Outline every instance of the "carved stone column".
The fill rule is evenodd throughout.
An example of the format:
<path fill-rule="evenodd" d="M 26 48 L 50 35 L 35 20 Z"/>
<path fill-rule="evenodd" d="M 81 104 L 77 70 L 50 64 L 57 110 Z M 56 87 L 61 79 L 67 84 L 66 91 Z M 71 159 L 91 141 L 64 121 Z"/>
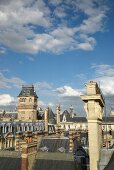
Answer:
<path fill-rule="evenodd" d="M 22 159 L 21 166 L 21 170 L 28 170 L 28 157 L 27 153 L 28 155 L 28 150 L 27 145 L 23 145 L 22 148 Z"/>
<path fill-rule="evenodd" d="M 48 133 L 48 116 L 49 112 L 49 108 L 50 107 L 46 108 L 44 115 L 45 128 L 45 132 Z"/>
<path fill-rule="evenodd" d="M 60 123 L 60 106 L 57 106 L 56 109 L 57 121 L 57 125 L 61 124 Z"/>
<path fill-rule="evenodd" d="M 105 102 L 104 103 L 104 98 L 101 91 L 96 82 L 90 81 L 86 86 L 86 90 L 87 94 L 86 95 L 82 95 L 81 98 L 85 103 L 84 108 L 87 114 L 88 128 L 89 145 L 89 149 L 90 165 L 90 170 L 98 170 L 98 162 L 100 158 L 100 151 L 102 147 L 102 123 L 103 109 Z"/>
<path fill-rule="evenodd" d="M 71 130 L 69 130 L 69 152 L 73 152 L 73 131 Z"/>

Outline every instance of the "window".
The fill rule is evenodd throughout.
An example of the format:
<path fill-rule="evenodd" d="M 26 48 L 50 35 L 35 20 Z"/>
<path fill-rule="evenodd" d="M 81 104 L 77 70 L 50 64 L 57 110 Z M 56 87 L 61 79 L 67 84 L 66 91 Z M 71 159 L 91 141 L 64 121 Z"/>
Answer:
<path fill-rule="evenodd" d="M 61 121 L 66 122 L 66 116 L 64 114 L 63 119 L 63 120 Z"/>
<path fill-rule="evenodd" d="M 32 101 L 31 97 L 29 100 L 30 104 Z"/>
<path fill-rule="evenodd" d="M 26 90 L 28 91 L 26 93 L 28 97 L 30 94 L 30 90 Z"/>

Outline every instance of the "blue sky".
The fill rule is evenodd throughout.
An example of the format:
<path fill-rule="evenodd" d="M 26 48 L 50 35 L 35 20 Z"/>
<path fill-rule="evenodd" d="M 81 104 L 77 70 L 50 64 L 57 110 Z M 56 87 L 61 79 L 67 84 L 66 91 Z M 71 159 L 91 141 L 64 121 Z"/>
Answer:
<path fill-rule="evenodd" d="M 72 105 L 78 114 L 83 114 L 83 104 L 81 101 L 79 96 L 84 93 L 85 85 L 90 79 L 98 82 L 105 96 L 110 96 L 112 97 L 107 99 L 108 107 L 114 105 L 114 55 L 114 25 L 113 21 L 114 11 L 114 1 L 100 0 L 32 0 L 0 0 L 0 107 L 2 108 L 8 105 L 8 106 L 16 104 L 16 98 L 20 91 L 22 85 L 33 84 L 39 97 L 39 106 L 44 108 L 49 105 L 54 109 L 57 104 L 60 104 L 63 109 L 68 108 Z"/>

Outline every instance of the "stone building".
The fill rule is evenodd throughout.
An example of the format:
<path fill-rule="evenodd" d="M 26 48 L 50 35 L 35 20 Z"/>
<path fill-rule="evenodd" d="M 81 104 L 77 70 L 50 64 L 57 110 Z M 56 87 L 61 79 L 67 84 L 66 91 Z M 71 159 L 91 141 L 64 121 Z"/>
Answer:
<path fill-rule="evenodd" d="M 33 142 L 37 140 L 38 135 L 46 133 L 45 132 L 47 126 L 48 130 L 47 128 L 49 134 L 54 133 L 55 133 L 55 128 L 53 124 L 53 119 L 51 119 L 51 123 L 49 123 L 48 119 L 51 118 L 49 108 L 46 116 L 39 115 L 38 106 L 38 97 L 34 89 L 34 88 L 33 84 L 32 86 L 22 86 L 22 89 L 20 93 L 17 98 L 18 98 L 18 101 L 17 110 L 14 114 L 14 112 L 10 113 L 5 111 L 2 111 L 0 115 L 0 148 L 1 150 L 11 148 L 15 150 L 21 148 L 21 144 L 26 143 Z"/>
<path fill-rule="evenodd" d="M 110 116 L 106 117 L 104 111 L 103 107 L 105 106 L 104 98 L 101 91 L 96 82 L 91 81 L 87 84 L 86 89 L 87 93 L 82 96 L 81 97 L 84 102 L 84 107 L 87 113 L 86 117 L 77 116 L 74 112 L 72 107 L 70 107 L 70 111 L 66 110 L 62 112 L 60 106 L 57 106 L 56 111 L 56 123 L 55 120 L 55 115 L 49 107 L 42 111 L 42 109 L 38 110 L 38 98 L 33 86 L 22 86 L 22 90 L 18 96 L 17 115 L 15 118 L 11 116 L 6 121 L 7 113 L 1 114 L 0 119 L 0 162 L 1 170 L 7 169 L 5 163 L 9 161 L 9 170 L 15 169 L 15 167 L 20 170 L 40 170 L 44 169 L 56 170 L 61 169 L 82 170 L 89 169 L 88 161 L 90 157 L 90 170 L 104 170 L 105 166 L 107 170 L 113 166 L 113 161 L 109 163 L 110 158 L 114 156 L 112 148 L 114 143 L 114 138 L 113 134 L 114 128 L 114 116 L 113 111 Z M 16 167 L 15 162 L 19 165 Z M 88 149 L 89 151 L 89 157 L 88 154 Z"/>
<path fill-rule="evenodd" d="M 18 112 L 18 120 L 25 121 L 36 121 L 37 119 L 37 111 L 38 101 L 38 97 L 34 89 L 34 88 L 33 84 L 32 86 L 22 86 L 22 89 L 20 93 L 17 98 L 18 98 L 18 104 L 17 108 Z"/>

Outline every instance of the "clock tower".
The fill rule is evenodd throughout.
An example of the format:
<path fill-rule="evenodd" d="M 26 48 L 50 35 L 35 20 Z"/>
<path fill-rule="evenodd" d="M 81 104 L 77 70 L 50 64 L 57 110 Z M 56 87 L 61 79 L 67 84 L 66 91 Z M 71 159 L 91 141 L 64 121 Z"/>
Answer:
<path fill-rule="evenodd" d="M 17 96 L 18 100 L 17 110 L 18 112 L 18 120 L 25 121 L 36 121 L 37 119 L 37 105 L 38 105 L 37 103 L 38 97 L 34 89 L 34 88 L 33 84 L 32 86 L 22 86 L 22 89 L 19 95 Z"/>

